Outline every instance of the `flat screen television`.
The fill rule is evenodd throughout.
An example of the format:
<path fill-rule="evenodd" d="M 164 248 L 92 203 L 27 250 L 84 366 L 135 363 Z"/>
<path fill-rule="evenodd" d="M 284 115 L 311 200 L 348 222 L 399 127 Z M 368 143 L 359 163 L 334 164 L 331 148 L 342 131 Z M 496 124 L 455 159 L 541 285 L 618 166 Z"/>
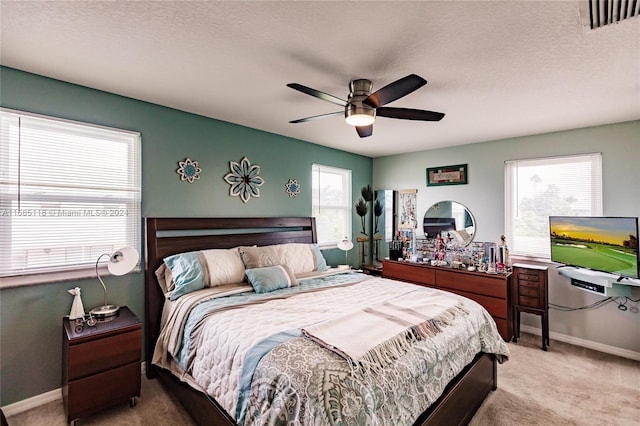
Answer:
<path fill-rule="evenodd" d="M 455 218 L 449 217 L 432 217 L 426 218 L 426 216 L 423 220 L 423 230 L 426 237 L 432 238 L 444 231 L 456 230 Z"/>
<path fill-rule="evenodd" d="M 623 277 L 639 278 L 638 261 L 638 217 L 595 217 L 573 216 L 549 216 L 551 251 L 551 258 L 553 262 L 605 272 Z"/>

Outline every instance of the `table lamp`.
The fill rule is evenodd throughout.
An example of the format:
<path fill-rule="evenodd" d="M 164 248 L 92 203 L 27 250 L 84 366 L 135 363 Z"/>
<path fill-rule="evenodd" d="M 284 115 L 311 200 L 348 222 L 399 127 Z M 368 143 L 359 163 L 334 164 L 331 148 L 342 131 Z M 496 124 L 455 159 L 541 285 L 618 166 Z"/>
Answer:
<path fill-rule="evenodd" d="M 353 247 L 353 243 L 345 236 L 343 240 L 342 240 L 337 243 L 337 247 L 345 252 L 345 266 L 348 267 L 348 251 L 352 249 Z"/>
<path fill-rule="evenodd" d="M 137 264 L 139 259 L 139 253 L 135 248 L 129 247 L 123 247 L 111 253 L 104 253 L 98 257 L 95 268 L 97 277 L 101 284 L 104 290 L 104 304 L 91 310 L 90 314 L 98 318 L 107 318 L 117 315 L 120 308 L 119 306 L 107 303 L 107 289 L 99 273 L 98 267 L 101 259 L 105 256 L 109 256 L 109 262 L 107 266 L 108 271 L 113 275 L 119 276 L 124 275 L 133 270 Z"/>

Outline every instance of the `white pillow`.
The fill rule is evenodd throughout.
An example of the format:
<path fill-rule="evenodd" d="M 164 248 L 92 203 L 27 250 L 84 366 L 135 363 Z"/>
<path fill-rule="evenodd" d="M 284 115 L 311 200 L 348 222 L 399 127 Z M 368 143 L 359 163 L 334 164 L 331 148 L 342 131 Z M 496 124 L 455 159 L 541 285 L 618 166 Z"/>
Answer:
<path fill-rule="evenodd" d="M 231 249 L 214 249 L 191 252 L 181 253 L 166 257 L 163 264 L 154 272 L 164 293 L 174 300 L 185 294 L 199 289 L 224 285 L 242 283 L 245 277 L 245 268 L 237 248 Z"/>
<path fill-rule="evenodd" d="M 287 243 L 283 244 L 257 247 L 240 247 L 240 254 L 246 269 L 252 269 L 278 265 L 284 265 L 296 276 L 307 274 L 314 271 L 323 271 L 327 269 L 326 261 L 317 246 L 313 244 L 297 243 Z"/>
<path fill-rule="evenodd" d="M 205 271 L 205 282 L 207 287 L 213 287 L 227 284 L 231 284 L 243 282 L 245 275 L 245 268 L 241 258 L 239 250 L 236 248 L 231 249 L 218 249 L 204 250 L 199 252 L 204 260 L 203 264 Z"/>

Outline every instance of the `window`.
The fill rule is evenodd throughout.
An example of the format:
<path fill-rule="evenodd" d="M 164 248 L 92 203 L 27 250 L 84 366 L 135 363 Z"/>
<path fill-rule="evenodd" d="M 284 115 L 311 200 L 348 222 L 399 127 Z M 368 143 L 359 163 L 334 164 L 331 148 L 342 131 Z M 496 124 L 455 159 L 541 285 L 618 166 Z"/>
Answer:
<path fill-rule="evenodd" d="M 559 157 L 507 161 L 505 167 L 505 230 L 510 253 L 517 256 L 525 256 L 550 260 L 550 250 L 548 217 L 552 215 L 575 216 L 602 216 L 602 186 L 601 153 Z"/>
<path fill-rule="evenodd" d="M 313 164 L 312 169 L 312 214 L 316 219 L 317 232 L 319 245 L 327 247 L 335 245 L 346 236 L 350 239 L 352 226 L 351 216 L 351 170 L 337 168 Z"/>
<path fill-rule="evenodd" d="M 101 254 L 110 253 L 123 246 L 131 246 L 140 251 L 141 235 L 140 203 L 141 197 L 140 170 L 140 137 L 139 133 L 101 127 L 1 109 L 0 114 L 0 278 L 3 286 L 18 285 L 95 276 L 95 263 Z"/>

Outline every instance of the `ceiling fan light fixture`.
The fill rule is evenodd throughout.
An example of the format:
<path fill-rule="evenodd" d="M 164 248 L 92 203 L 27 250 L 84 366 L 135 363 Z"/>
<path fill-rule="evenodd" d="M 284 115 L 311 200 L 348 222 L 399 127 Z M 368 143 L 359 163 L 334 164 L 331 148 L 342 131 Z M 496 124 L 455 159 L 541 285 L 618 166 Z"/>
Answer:
<path fill-rule="evenodd" d="M 359 114 L 355 114 L 347 115 L 345 119 L 348 124 L 354 126 L 367 126 L 373 124 L 375 121 L 375 116 L 372 114 L 361 113 Z"/>
<path fill-rule="evenodd" d="M 355 102 L 350 102 L 345 108 L 345 120 L 349 125 L 356 126 L 367 126 L 373 124 L 375 121 L 375 108 L 374 108 L 362 103 L 360 100 Z"/>
<path fill-rule="evenodd" d="M 370 80 L 362 79 L 358 79 L 356 80 L 352 80 L 349 85 L 350 92 L 347 105 L 345 107 L 345 121 L 350 125 L 359 127 L 372 125 L 375 121 L 375 108 L 362 102 L 364 100 L 368 97 L 372 89 L 372 84 Z"/>

